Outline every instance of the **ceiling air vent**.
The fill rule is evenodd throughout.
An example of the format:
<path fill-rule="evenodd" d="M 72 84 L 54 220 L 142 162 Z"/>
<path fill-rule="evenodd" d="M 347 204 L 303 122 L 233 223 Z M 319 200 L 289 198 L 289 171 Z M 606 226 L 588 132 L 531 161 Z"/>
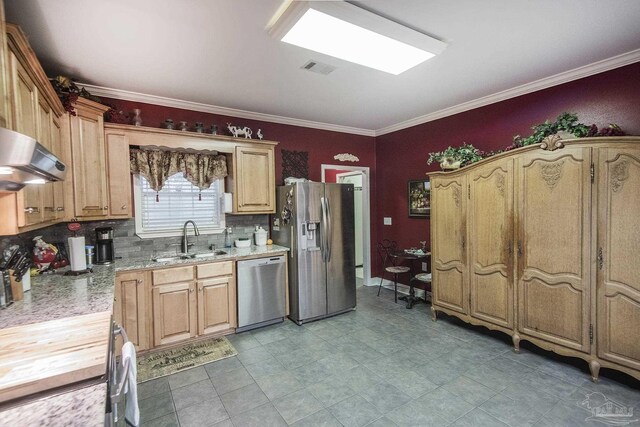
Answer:
<path fill-rule="evenodd" d="M 310 60 L 304 65 L 300 68 L 310 71 L 323 75 L 327 75 L 334 71 L 337 68 L 330 65 L 316 61 Z"/>

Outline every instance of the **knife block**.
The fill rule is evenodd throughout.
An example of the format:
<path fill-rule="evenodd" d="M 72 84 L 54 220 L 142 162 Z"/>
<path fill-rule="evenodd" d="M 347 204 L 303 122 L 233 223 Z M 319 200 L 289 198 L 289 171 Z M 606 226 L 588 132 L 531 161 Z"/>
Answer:
<path fill-rule="evenodd" d="M 14 270 L 9 270 L 10 276 L 10 280 L 11 288 L 13 296 L 13 301 L 18 301 L 22 300 L 24 295 L 23 290 L 23 286 L 21 282 L 16 281 L 15 277 L 13 276 Z"/>

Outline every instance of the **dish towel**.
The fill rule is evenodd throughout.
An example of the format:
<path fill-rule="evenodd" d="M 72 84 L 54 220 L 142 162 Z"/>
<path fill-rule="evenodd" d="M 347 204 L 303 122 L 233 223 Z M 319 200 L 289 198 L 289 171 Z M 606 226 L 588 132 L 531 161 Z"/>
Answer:
<path fill-rule="evenodd" d="M 124 389 L 126 402 L 125 417 L 126 419 L 132 426 L 137 427 L 140 421 L 140 417 L 137 394 L 137 376 L 136 353 L 134 345 L 130 342 L 126 342 L 122 348 L 122 359 L 123 367 L 127 362 L 129 365 L 128 376 L 126 380 L 126 384 Z"/>

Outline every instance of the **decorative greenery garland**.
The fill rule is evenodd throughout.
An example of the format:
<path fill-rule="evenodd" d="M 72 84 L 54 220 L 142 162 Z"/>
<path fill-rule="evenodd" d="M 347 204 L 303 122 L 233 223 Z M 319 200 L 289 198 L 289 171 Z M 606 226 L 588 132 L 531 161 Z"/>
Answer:
<path fill-rule="evenodd" d="M 624 136 L 625 134 L 619 126 L 615 124 L 611 124 L 607 127 L 599 130 L 595 124 L 589 126 L 578 122 L 578 118 L 576 114 L 565 112 L 558 116 L 555 122 L 544 121 L 544 123 L 533 126 L 533 134 L 525 138 L 518 135 L 514 136 L 512 144 L 508 146 L 503 150 L 498 150 L 487 152 L 481 151 L 470 144 L 464 143 L 459 147 L 449 147 L 443 151 L 439 152 L 431 152 L 427 161 L 428 166 L 434 162 L 442 162 L 446 159 L 450 159 L 456 161 L 460 161 L 462 167 L 502 152 L 529 145 L 541 143 L 544 138 L 562 131 L 567 132 L 578 138 L 586 137 L 609 136 Z"/>

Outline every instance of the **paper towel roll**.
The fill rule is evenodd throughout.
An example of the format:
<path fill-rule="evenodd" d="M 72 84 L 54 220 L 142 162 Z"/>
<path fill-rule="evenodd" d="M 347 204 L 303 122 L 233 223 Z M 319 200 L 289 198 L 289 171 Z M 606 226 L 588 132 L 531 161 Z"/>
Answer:
<path fill-rule="evenodd" d="M 69 237 L 68 240 L 70 264 L 72 271 L 81 271 L 86 270 L 85 244 L 85 240 L 84 235 L 80 237 Z"/>
<path fill-rule="evenodd" d="M 232 199 L 232 193 L 224 193 L 224 212 L 227 213 L 231 213 L 232 211 L 233 204 Z"/>

